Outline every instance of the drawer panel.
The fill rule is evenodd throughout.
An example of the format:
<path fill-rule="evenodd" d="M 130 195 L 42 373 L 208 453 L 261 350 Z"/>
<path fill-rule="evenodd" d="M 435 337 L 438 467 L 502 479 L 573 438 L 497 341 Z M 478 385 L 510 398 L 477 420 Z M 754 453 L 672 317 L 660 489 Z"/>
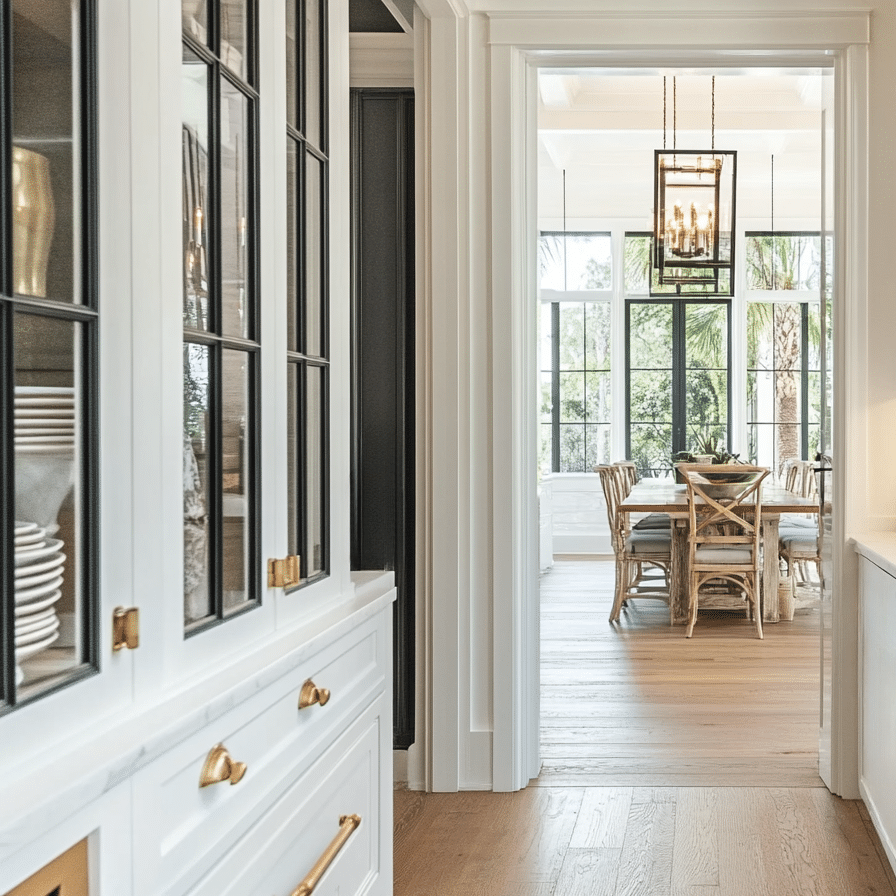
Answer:
<path fill-rule="evenodd" d="M 135 779 L 135 838 L 141 846 L 135 859 L 136 896 L 158 896 L 163 893 L 181 894 L 203 874 L 215 860 L 260 818 L 288 781 L 303 773 L 384 691 L 388 645 L 385 614 L 380 614 L 309 658 L 276 683 L 213 722 L 143 770 Z M 199 776 L 210 748 L 222 742 L 235 762 L 247 763 L 245 775 L 235 786 L 226 781 L 199 788 Z M 331 692 L 327 704 L 298 709 L 298 700 L 303 683 L 308 679 Z"/>
<path fill-rule="evenodd" d="M 359 815 L 362 821 L 346 840 L 314 890 L 316 896 L 353 896 L 374 891 L 388 892 L 377 885 L 381 870 L 380 767 L 381 718 L 368 713 L 355 725 L 302 776 L 286 787 L 261 820 L 216 865 L 190 892 L 188 896 L 289 896 L 311 870 L 339 832 L 340 816 Z"/>

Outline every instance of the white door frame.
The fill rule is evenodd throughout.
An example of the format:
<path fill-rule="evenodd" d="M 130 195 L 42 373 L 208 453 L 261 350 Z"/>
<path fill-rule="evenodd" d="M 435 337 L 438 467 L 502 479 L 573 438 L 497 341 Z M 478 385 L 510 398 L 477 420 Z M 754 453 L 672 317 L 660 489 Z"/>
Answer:
<path fill-rule="evenodd" d="M 639 65 L 809 65 L 834 58 L 837 87 L 835 202 L 836 231 L 840 234 L 836 283 L 834 374 L 835 378 L 834 455 L 851 461 L 839 466 L 834 488 L 833 681 L 829 755 L 821 770 L 828 788 L 847 798 L 858 798 L 857 569 L 844 539 L 864 507 L 860 484 L 867 404 L 865 353 L 867 306 L 866 254 L 868 223 L 867 166 L 868 152 L 867 118 L 869 18 L 864 12 L 766 12 L 701 16 L 698 30 L 686 15 L 666 14 L 501 17 L 490 21 L 491 189 L 492 461 L 494 672 L 493 789 L 517 790 L 538 771 L 539 675 L 536 484 L 535 479 L 535 271 L 535 67 L 546 64 Z"/>

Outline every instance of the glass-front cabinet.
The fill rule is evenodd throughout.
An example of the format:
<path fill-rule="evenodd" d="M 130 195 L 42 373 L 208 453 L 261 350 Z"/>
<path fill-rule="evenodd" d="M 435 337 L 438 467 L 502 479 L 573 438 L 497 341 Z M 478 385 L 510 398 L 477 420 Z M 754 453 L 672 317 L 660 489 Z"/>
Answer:
<path fill-rule="evenodd" d="M 257 546 L 259 362 L 261 347 L 258 337 L 257 200 L 258 104 L 254 5 L 246 0 L 221 0 L 211 3 L 183 0 L 182 121 L 183 383 L 184 578 L 183 583 L 184 630 L 191 635 L 258 604 L 260 555 Z"/>
<path fill-rule="evenodd" d="M 0 385 L 2 513 L 0 524 L 3 577 L 1 714 L 98 670 L 98 362 L 99 308 L 97 264 L 95 29 L 93 2 L 11 0 L 1 21 L 3 82 L 12 86 L 2 96 L 4 128 L 0 125 L 2 218 L 0 222 Z"/>

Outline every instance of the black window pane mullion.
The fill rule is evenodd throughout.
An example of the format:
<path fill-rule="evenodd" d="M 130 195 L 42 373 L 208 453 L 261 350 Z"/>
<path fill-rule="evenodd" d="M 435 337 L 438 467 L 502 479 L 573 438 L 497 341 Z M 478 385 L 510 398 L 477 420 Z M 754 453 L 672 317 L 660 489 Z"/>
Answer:
<path fill-rule="evenodd" d="M 222 389 L 221 348 L 220 344 L 214 344 L 209 347 L 209 403 L 212 410 L 212 424 L 209 428 L 210 444 L 208 453 L 209 463 L 208 473 L 209 527 L 209 583 L 210 607 L 215 618 L 220 619 L 223 615 L 222 574 L 223 563 L 222 552 L 223 530 L 222 507 L 222 399 Z"/>
<path fill-rule="evenodd" d="M 219 225 L 221 218 L 220 168 L 221 158 L 220 101 L 219 92 L 220 76 L 218 64 L 211 64 L 208 77 L 209 144 L 208 148 L 209 168 L 209 224 L 207 231 L 210 244 L 209 273 L 209 296 L 208 327 L 211 332 L 220 334 L 222 330 L 221 295 L 221 229 Z"/>
<path fill-rule="evenodd" d="M 99 213 L 98 209 L 99 177 L 96 161 L 99 157 L 96 103 L 87 100 L 98 95 L 97 24 L 97 15 L 94 2 L 82 2 L 79 7 L 81 18 L 80 64 L 81 90 L 80 114 L 81 124 L 81 236 L 80 254 L 82 259 L 81 290 L 82 304 L 96 311 L 98 305 L 99 269 Z"/>
<path fill-rule="evenodd" d="M 800 374 L 801 386 L 800 409 L 801 433 L 800 437 L 801 445 L 801 457 L 809 458 L 809 403 L 810 399 L 809 390 L 809 302 L 802 302 L 800 319 L 801 325 L 801 343 Z"/>
<path fill-rule="evenodd" d="M 552 368 L 551 385 L 552 407 L 552 472 L 560 472 L 560 378 L 559 374 L 560 360 L 560 307 L 559 302 L 552 302 L 551 306 L 552 356 L 551 362 Z"/>
<path fill-rule="evenodd" d="M 687 450 L 687 440 L 686 417 L 687 410 L 686 393 L 686 314 L 685 303 L 678 301 L 672 301 L 673 315 L 673 368 L 674 372 L 672 398 L 673 440 L 672 453 Z"/>

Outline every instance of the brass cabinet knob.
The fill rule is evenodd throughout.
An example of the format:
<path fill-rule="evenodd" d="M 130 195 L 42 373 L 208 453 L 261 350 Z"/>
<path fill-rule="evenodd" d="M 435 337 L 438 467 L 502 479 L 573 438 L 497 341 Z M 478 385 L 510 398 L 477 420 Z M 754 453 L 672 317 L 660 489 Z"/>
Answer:
<path fill-rule="evenodd" d="M 200 774 L 199 786 L 204 787 L 229 780 L 231 785 L 237 784 L 243 777 L 247 769 L 246 763 L 234 761 L 223 744 L 218 743 L 209 751 Z"/>
<path fill-rule="evenodd" d="M 303 709 L 311 706 L 315 704 L 324 705 L 330 700 L 330 691 L 325 688 L 319 688 L 314 685 L 313 681 L 309 679 L 303 684 L 299 698 L 298 708 Z"/>

